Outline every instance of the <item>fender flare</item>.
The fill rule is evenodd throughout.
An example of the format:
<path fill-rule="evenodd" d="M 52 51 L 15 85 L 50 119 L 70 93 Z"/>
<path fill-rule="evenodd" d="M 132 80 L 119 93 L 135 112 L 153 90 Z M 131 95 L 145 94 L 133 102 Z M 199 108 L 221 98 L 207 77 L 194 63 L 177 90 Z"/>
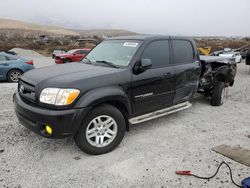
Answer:
<path fill-rule="evenodd" d="M 106 87 L 104 88 L 99 88 L 91 90 L 82 95 L 76 104 L 76 108 L 90 108 L 99 104 L 111 102 L 117 102 L 122 103 L 127 111 L 129 117 L 131 114 L 131 105 L 129 99 L 127 95 L 121 88 L 117 87 Z"/>
<path fill-rule="evenodd" d="M 215 81 L 215 82 L 218 81 L 222 81 L 226 83 L 230 83 L 234 81 L 234 76 L 232 70 L 229 66 L 222 66 L 220 67 L 216 70 L 214 75 Z"/>

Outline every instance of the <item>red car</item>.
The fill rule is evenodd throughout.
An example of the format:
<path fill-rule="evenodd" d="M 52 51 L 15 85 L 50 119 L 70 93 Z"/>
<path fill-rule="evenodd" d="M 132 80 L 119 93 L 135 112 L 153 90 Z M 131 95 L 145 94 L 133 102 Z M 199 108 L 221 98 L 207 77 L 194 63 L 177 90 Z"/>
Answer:
<path fill-rule="evenodd" d="M 56 64 L 60 64 L 72 62 L 77 62 L 79 61 L 87 55 L 91 49 L 89 48 L 85 48 L 81 49 L 75 49 L 71 50 L 66 53 L 62 54 L 59 54 L 55 56 L 55 62 Z"/>

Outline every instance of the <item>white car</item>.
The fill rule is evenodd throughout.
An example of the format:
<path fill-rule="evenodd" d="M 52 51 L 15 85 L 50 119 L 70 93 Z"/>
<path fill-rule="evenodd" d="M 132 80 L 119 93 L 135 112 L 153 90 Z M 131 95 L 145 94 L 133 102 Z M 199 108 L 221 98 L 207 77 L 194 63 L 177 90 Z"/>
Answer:
<path fill-rule="evenodd" d="M 224 53 L 222 53 L 218 55 L 222 57 L 226 57 L 231 58 L 229 57 L 235 58 L 235 62 L 238 63 L 240 63 L 242 59 L 242 57 L 240 53 L 241 52 L 236 52 L 233 50 L 229 48 L 225 48 L 223 52 Z"/>

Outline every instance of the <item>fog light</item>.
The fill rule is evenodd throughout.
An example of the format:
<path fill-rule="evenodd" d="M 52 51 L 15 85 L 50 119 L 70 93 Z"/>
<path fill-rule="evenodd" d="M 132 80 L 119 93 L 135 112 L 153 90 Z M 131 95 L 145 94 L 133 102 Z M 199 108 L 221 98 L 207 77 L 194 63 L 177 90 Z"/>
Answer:
<path fill-rule="evenodd" d="M 46 125 L 45 130 L 46 128 L 46 132 L 50 135 L 51 135 L 53 131 L 52 132 L 52 128 L 48 125 Z"/>

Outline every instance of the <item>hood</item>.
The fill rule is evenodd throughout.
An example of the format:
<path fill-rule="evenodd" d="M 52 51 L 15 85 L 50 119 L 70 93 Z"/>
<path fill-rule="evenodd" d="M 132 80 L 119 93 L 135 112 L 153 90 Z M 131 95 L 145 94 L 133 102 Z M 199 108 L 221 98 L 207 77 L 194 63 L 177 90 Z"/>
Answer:
<path fill-rule="evenodd" d="M 21 78 L 21 80 L 25 81 L 34 85 L 40 84 L 46 82 L 46 85 L 53 86 L 62 87 L 74 82 L 81 80 L 87 79 L 87 78 L 103 76 L 103 75 L 108 74 L 116 73 L 121 71 L 121 69 L 117 69 L 108 67 L 100 66 L 89 65 L 81 63 L 69 63 L 71 64 L 67 64 L 50 66 L 42 68 L 35 69 L 31 71 L 26 72 Z"/>

